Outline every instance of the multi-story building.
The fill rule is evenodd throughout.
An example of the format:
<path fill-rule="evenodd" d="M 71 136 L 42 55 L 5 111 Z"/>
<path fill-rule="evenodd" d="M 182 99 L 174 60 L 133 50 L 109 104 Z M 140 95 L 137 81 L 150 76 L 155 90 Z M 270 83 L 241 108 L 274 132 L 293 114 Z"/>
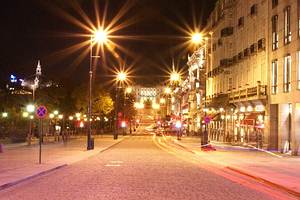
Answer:
<path fill-rule="evenodd" d="M 268 69 L 270 75 L 269 86 L 270 96 L 269 94 L 270 105 L 270 132 L 272 141 L 270 146 L 274 149 L 277 149 L 282 152 L 286 152 L 290 151 L 294 154 L 300 153 L 300 71 L 300 0 L 286 0 L 282 1 L 278 0 L 270 0 L 268 3 L 268 27 L 269 49 Z"/>
<path fill-rule="evenodd" d="M 220 140 L 233 142 L 254 144 L 259 147 L 286 152 L 299 153 L 300 135 L 297 131 L 300 127 L 300 50 L 300 0 L 287 0 L 283 1 L 275 0 L 219 0 L 209 18 L 206 30 L 210 35 L 205 45 L 207 54 L 206 70 L 207 76 L 206 85 L 206 111 L 210 113 L 211 121 L 209 125 L 210 136 L 211 140 Z"/>
<path fill-rule="evenodd" d="M 269 115 L 267 98 L 268 70 L 268 35 L 268 11 L 268 1 L 264 0 L 219 0 L 209 18 L 209 22 L 207 27 L 210 37 L 207 41 L 206 46 L 210 60 L 207 64 L 207 83 L 206 94 L 207 112 L 210 113 L 211 122 L 209 125 L 209 131 L 210 139 L 226 141 L 238 143 L 249 143 L 254 144 L 260 147 L 268 147 L 269 143 L 269 127 L 268 123 Z"/>

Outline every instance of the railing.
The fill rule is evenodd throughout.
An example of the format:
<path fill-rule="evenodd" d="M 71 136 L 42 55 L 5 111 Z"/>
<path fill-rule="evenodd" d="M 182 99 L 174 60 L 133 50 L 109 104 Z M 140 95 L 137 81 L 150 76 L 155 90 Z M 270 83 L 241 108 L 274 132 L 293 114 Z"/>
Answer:
<path fill-rule="evenodd" d="M 229 93 L 229 100 L 232 101 L 247 100 L 248 98 L 252 98 L 258 99 L 265 98 L 267 95 L 267 86 L 265 85 L 259 85 L 261 84 L 257 85 L 258 86 L 242 89 L 238 89 L 240 90 L 233 91 Z"/>

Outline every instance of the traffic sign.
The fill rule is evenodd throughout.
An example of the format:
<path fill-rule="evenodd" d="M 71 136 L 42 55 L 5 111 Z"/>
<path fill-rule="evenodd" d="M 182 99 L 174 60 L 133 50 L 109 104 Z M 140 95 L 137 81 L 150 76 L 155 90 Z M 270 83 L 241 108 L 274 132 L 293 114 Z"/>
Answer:
<path fill-rule="evenodd" d="M 36 116 L 40 119 L 41 119 L 45 118 L 47 114 L 47 110 L 45 106 L 42 105 L 38 107 L 36 111 Z"/>
<path fill-rule="evenodd" d="M 211 120 L 211 118 L 209 116 L 205 116 L 204 120 L 205 124 L 209 124 Z"/>

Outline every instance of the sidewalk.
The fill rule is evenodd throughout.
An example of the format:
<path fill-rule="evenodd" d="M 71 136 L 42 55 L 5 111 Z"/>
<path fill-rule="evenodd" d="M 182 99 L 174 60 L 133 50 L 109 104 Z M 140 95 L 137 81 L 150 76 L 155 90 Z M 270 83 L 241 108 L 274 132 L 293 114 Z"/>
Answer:
<path fill-rule="evenodd" d="M 4 152 L 0 154 L 0 190 L 5 188 L 10 185 L 13 185 L 21 181 L 52 170 L 58 168 L 62 167 L 87 158 L 91 156 L 95 155 L 117 143 L 122 141 L 125 137 L 119 136 L 119 140 L 113 140 L 112 136 L 107 135 L 103 136 L 95 136 L 95 149 L 90 151 L 86 151 L 86 137 L 82 137 L 74 139 L 72 139 L 65 144 L 61 143 L 48 143 L 42 146 L 42 164 L 38 164 L 39 160 L 39 146 L 36 144 L 30 146 L 22 145 L 11 146 L 8 148 L 4 147 Z"/>
<path fill-rule="evenodd" d="M 259 180 L 267 182 L 275 186 L 280 187 L 293 193 L 300 195 L 300 156 L 296 157 L 280 154 L 274 154 L 270 152 L 265 152 L 255 149 L 251 148 L 234 146 L 218 144 L 212 144 L 216 149 L 216 151 L 211 151 L 207 152 L 201 151 L 200 138 L 184 137 L 179 141 L 174 137 L 168 139 L 177 144 L 186 148 L 200 156 L 205 159 L 211 162 L 219 165 L 223 167 L 231 170 L 251 177 Z"/>

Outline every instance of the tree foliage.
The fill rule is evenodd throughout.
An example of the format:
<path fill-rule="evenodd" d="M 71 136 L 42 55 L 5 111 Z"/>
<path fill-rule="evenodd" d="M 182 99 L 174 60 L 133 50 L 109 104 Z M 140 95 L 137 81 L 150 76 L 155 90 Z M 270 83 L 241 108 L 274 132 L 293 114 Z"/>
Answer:
<path fill-rule="evenodd" d="M 114 107 L 114 102 L 109 93 L 99 86 L 97 84 L 93 89 L 92 101 L 93 107 L 93 113 L 95 113 L 103 115 L 108 115 L 113 111 Z M 77 88 L 76 88 L 72 94 L 72 96 L 75 100 L 75 106 L 78 111 L 85 113 L 87 112 L 88 102 L 88 89 L 87 85 L 82 85 Z"/>

